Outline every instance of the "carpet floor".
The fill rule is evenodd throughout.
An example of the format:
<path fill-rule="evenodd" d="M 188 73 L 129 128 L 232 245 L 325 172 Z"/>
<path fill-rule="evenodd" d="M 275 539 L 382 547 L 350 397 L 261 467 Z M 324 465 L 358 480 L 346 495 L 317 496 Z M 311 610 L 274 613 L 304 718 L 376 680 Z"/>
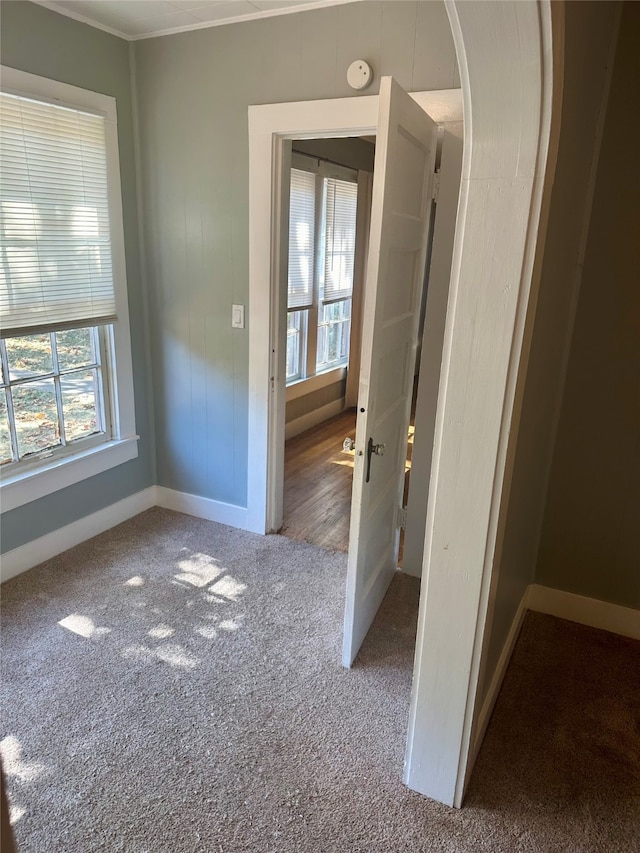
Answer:
<path fill-rule="evenodd" d="M 2 585 L 2 754 L 19 852 L 52 853 L 103 851 L 190 853 L 393 851 L 500 851 L 606 853 L 640 850 L 640 643 L 537 614 L 528 615 L 473 774 L 464 808 L 456 812 L 404 788 L 401 779 L 408 715 L 419 586 L 414 578 L 397 575 L 351 672 L 339 666 L 346 557 L 278 536 L 262 537 L 156 508 Z"/>

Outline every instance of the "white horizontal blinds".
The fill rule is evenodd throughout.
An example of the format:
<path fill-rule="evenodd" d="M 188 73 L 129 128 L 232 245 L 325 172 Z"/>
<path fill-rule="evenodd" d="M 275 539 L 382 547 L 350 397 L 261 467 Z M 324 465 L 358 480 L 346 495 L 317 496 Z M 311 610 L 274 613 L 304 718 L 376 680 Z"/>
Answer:
<path fill-rule="evenodd" d="M 4 93 L 0 97 L 0 329 L 3 337 L 50 330 L 102 324 L 116 319 L 110 240 L 104 117 Z"/>
<path fill-rule="evenodd" d="M 288 310 L 301 310 L 310 308 L 313 304 L 314 290 L 315 239 L 316 217 L 316 177 L 313 173 L 293 168 L 291 172 L 290 202 L 289 244 L 288 297 Z"/>
<path fill-rule="evenodd" d="M 326 178 L 326 216 L 323 302 L 326 304 L 352 297 L 355 255 L 357 195 L 357 184 L 333 178 Z"/>

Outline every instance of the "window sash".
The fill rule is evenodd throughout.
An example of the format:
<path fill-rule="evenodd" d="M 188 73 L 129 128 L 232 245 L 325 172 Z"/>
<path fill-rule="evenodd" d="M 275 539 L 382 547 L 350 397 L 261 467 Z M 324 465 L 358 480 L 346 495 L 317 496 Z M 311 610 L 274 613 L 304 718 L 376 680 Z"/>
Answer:
<path fill-rule="evenodd" d="M 289 230 L 288 297 L 288 310 L 302 310 L 312 307 L 314 300 L 316 230 L 316 177 L 313 173 L 293 168 L 291 172 Z"/>
<path fill-rule="evenodd" d="M 105 116 L 3 92 L 0 96 L 0 324 L 2 337 L 19 336 L 50 331 L 112 323 L 117 319 L 113 276 L 108 187 Z"/>
<path fill-rule="evenodd" d="M 55 333 L 50 333 L 51 368 L 43 371 L 36 371 L 25 376 L 12 376 L 5 342 L 0 341 L 0 391 L 6 403 L 6 419 L 10 437 L 12 459 L 5 461 L 1 468 L 3 477 L 10 476 L 15 472 L 39 466 L 44 461 L 51 461 L 93 446 L 105 443 L 112 438 L 111 402 L 108 384 L 104 376 L 104 365 L 110 362 L 108 329 L 94 326 L 90 331 L 93 357 L 81 363 L 65 367 L 59 363 L 58 342 Z M 54 444 L 37 451 L 20 452 L 13 398 L 14 392 L 22 388 L 36 387 L 51 379 L 55 399 L 59 440 Z M 69 433 L 68 417 L 65 408 L 63 382 L 90 372 L 93 376 L 96 408 L 94 413 L 96 418 L 95 429 L 87 435 L 75 436 Z"/>
<path fill-rule="evenodd" d="M 350 304 L 353 292 L 358 185 L 356 173 L 349 169 L 294 153 L 291 172 L 289 250 L 288 328 L 296 316 L 302 320 L 295 336 L 289 330 L 287 336 L 287 358 L 286 383 L 291 384 L 347 363 L 351 318 L 347 317 L 325 323 L 322 319 L 332 305 Z M 304 260 L 305 284 L 297 289 L 298 294 L 304 290 L 304 297 L 296 300 L 291 288 L 301 267 L 300 257 Z M 305 222 L 302 234 L 306 239 L 296 241 L 295 229 Z M 329 351 L 333 351 L 338 343 L 340 353 L 329 360 Z"/>
<path fill-rule="evenodd" d="M 351 329 L 351 320 L 352 299 L 350 297 L 327 304 L 323 304 L 318 317 L 318 337 L 316 361 L 316 371 L 319 372 L 348 364 Z M 337 350 L 333 358 L 329 356 L 333 345 Z M 327 315 L 332 313 L 338 315 L 333 317 Z M 332 311 L 331 306 L 336 306 Z"/>
<path fill-rule="evenodd" d="M 352 297 L 355 261 L 357 198 L 358 189 L 357 184 L 331 177 L 326 179 L 326 200 L 325 205 L 326 217 L 324 233 L 324 251 L 323 304 L 328 304 Z"/>

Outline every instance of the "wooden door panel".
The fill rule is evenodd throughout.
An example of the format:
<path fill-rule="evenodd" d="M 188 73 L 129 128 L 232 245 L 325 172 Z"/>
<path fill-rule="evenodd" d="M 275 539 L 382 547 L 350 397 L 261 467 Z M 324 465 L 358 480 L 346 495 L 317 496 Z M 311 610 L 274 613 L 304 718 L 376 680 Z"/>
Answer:
<path fill-rule="evenodd" d="M 419 303 L 424 274 L 424 263 L 431 204 L 431 184 L 435 158 L 436 124 L 391 78 L 382 78 L 379 100 L 379 117 L 373 190 L 359 395 L 345 615 L 343 662 L 348 667 L 353 661 L 396 569 L 398 539 L 397 518 L 404 482 L 404 466 L 413 380 Z M 376 445 L 384 445 L 384 454 L 366 458 L 369 439 Z"/>

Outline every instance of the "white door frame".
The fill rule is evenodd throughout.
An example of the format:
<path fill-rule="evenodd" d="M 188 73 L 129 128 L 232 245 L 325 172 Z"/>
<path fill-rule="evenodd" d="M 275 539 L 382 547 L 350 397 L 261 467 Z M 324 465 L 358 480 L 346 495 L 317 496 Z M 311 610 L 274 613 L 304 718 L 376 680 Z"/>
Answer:
<path fill-rule="evenodd" d="M 499 569 L 501 507 L 506 506 L 520 413 L 515 394 L 519 368 L 525 370 L 529 350 L 523 332 L 530 298 L 535 299 L 534 258 L 541 233 L 541 208 L 550 137 L 554 63 L 552 32 L 552 4 L 547 0 L 511 0 L 496 4 L 445 0 L 457 51 L 464 101 L 465 145 L 437 412 L 407 751 L 404 779 L 411 788 L 449 805 L 460 806 L 477 746 L 473 741 L 482 654 L 491 583 Z M 274 208 L 272 175 L 284 138 L 306 135 L 304 119 L 332 133 L 327 101 L 310 103 L 299 127 L 279 123 L 293 105 L 275 105 L 268 120 L 265 106 L 250 108 L 250 328 L 248 528 L 263 533 L 267 528 L 267 476 L 269 407 L 273 325 L 271 309 L 272 246 L 271 219 Z M 353 133 L 370 133 L 374 126 L 366 96 L 343 100 L 338 127 Z"/>
<path fill-rule="evenodd" d="M 254 106 L 249 107 L 250 193 L 249 401 L 248 529 L 261 533 L 277 531 L 282 523 L 282 490 L 284 410 L 284 335 L 279 342 L 281 295 L 279 288 L 281 260 L 284 248 L 280 231 L 282 216 L 280 191 L 282 175 L 288 161 L 285 141 L 293 139 L 370 135 L 376 132 L 378 112 L 378 95 L 362 97 Z M 462 120 L 462 92 L 458 89 L 430 92 L 410 93 L 438 124 Z"/>

